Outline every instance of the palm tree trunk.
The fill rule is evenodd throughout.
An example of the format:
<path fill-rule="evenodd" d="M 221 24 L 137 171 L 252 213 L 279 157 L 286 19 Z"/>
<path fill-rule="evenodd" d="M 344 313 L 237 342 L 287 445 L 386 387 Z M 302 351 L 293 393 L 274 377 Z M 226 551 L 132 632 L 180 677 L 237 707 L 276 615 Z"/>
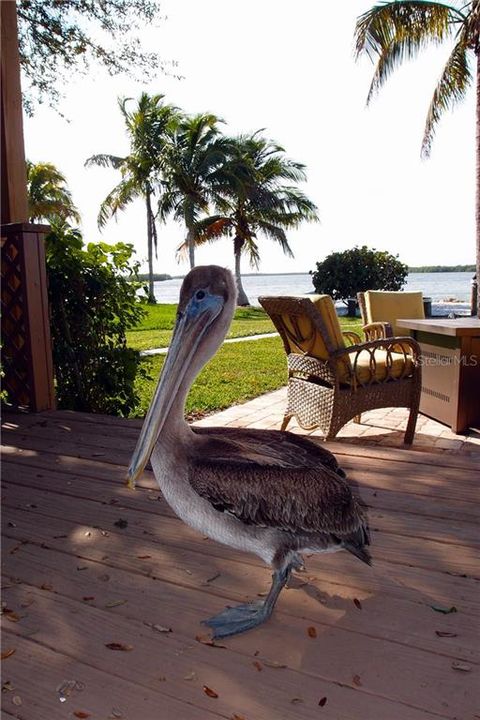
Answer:
<path fill-rule="evenodd" d="M 480 318 L 480 292 L 478 292 L 480 281 L 480 47 L 476 49 L 477 69 L 476 121 L 476 289 L 477 291 L 476 306 L 477 317 Z"/>
<path fill-rule="evenodd" d="M 153 216 L 151 208 L 150 192 L 147 189 L 146 194 L 147 220 L 147 235 L 148 257 L 148 304 L 156 304 L 154 292 L 153 273 L 153 235 L 152 228 Z"/>
<path fill-rule="evenodd" d="M 237 288 L 237 306 L 250 306 L 249 300 L 244 290 L 242 283 L 240 264 L 241 260 L 241 253 L 243 242 L 240 238 L 236 237 L 234 240 L 234 248 L 235 270 L 235 276 Z"/>
<path fill-rule="evenodd" d="M 190 228 L 187 233 L 186 243 L 187 245 L 190 265 L 190 269 L 193 269 L 195 266 L 195 252 L 194 233 Z"/>

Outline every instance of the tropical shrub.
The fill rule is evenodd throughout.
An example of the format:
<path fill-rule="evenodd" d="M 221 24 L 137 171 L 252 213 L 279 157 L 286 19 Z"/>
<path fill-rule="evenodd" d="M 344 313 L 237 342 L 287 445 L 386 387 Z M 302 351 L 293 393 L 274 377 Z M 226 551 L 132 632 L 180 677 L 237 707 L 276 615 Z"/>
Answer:
<path fill-rule="evenodd" d="M 317 269 L 312 272 L 312 281 L 316 292 L 331 295 L 333 299 L 346 301 L 347 298 L 356 297 L 357 292 L 364 291 L 371 289 L 396 291 L 402 289 L 408 274 L 408 266 L 404 264 L 395 256 L 385 251 L 378 251 L 365 246 L 357 247 L 345 251 L 332 253 L 321 262 L 317 262 Z"/>
<path fill-rule="evenodd" d="M 146 371 L 141 370 L 139 353 L 127 347 L 125 334 L 126 330 L 137 324 L 145 312 L 137 297 L 139 284 L 136 280 L 137 264 L 131 264 L 133 249 L 129 244 L 91 243 L 85 246 L 81 234 L 65 223 L 55 223 L 46 239 L 46 252 L 52 340 L 57 402 L 60 408 L 127 416 L 139 402 L 134 387 L 135 375 Z"/>

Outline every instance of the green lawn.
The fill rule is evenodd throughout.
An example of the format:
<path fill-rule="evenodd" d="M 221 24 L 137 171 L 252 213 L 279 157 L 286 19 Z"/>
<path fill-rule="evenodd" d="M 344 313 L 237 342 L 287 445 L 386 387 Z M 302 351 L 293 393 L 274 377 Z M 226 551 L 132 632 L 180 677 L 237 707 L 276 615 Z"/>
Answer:
<path fill-rule="evenodd" d="M 127 342 L 130 347 L 141 350 L 166 347 L 170 344 L 171 332 L 175 323 L 176 304 L 161 304 L 147 307 L 147 314 L 138 327 L 127 333 Z M 230 338 L 274 332 L 274 328 L 269 318 L 261 308 L 239 308 L 236 312 L 228 336 Z"/>
<path fill-rule="evenodd" d="M 130 347 L 139 350 L 168 347 L 175 320 L 176 304 L 160 304 L 152 306 L 147 306 L 147 315 L 135 329 L 127 332 L 127 342 Z M 237 308 L 227 338 L 233 338 L 273 332 L 275 328 L 262 308 Z M 358 332 L 362 329 L 360 319 L 340 318 L 342 328 Z"/>
<path fill-rule="evenodd" d="M 225 344 L 203 370 L 194 383 L 187 400 L 186 410 L 190 419 L 251 399 L 269 391 L 277 389 L 286 383 L 287 376 L 286 367 L 286 359 L 282 343 L 279 337 L 275 337 L 243 343 Z M 137 379 L 137 391 L 140 396 L 140 404 L 135 414 L 139 416 L 145 415 L 164 361 L 164 356 L 156 356 L 142 360 L 152 379 L 148 380 Z"/>
<path fill-rule="evenodd" d="M 246 342 L 233 343 L 224 345 L 204 369 L 194 383 L 187 400 L 186 412 L 190 420 L 197 419 L 202 416 L 254 398 L 262 394 L 279 388 L 286 384 L 287 380 L 286 358 L 281 339 L 276 337 Z M 150 338 L 155 338 L 154 344 L 146 345 L 141 349 L 161 346 L 155 341 L 162 332 L 165 339 L 164 345 L 168 345 L 173 324 L 175 306 L 157 306 L 149 309 L 149 315 L 144 322 L 165 327 L 139 329 L 129 334 L 134 338 L 130 342 L 133 347 L 138 347 L 140 333 L 150 334 Z M 271 322 L 262 310 L 255 308 L 237 310 L 229 337 L 256 334 L 260 332 L 270 332 L 274 329 Z M 152 379 L 137 378 L 137 391 L 140 397 L 140 403 L 135 412 L 135 416 L 144 416 L 151 400 L 165 357 L 161 355 L 143 359 L 143 364 Z M 361 321 L 357 319 L 339 318 L 342 329 L 361 333 Z M 170 323 L 170 329 L 164 326 Z"/>

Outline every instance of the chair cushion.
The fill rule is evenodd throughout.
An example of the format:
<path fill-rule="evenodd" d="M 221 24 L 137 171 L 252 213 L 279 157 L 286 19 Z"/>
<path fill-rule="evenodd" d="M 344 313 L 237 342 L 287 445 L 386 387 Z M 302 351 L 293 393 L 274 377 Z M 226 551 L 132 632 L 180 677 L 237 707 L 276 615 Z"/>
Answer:
<path fill-rule="evenodd" d="M 297 344 L 290 337 L 288 340 L 291 352 L 296 353 L 303 352 L 309 355 L 320 359 L 325 360 L 329 357 L 327 346 L 320 332 L 316 331 L 309 317 L 307 316 L 301 316 L 297 318 L 298 327 L 301 334 L 305 339 Z M 328 295 L 304 295 L 300 297 L 305 297 L 311 300 L 320 314 L 324 323 L 328 338 L 333 350 L 344 349 L 345 344 L 332 298 Z M 289 315 L 282 315 L 282 319 L 290 333 L 297 335 L 292 319 Z"/>
<path fill-rule="evenodd" d="M 396 292 L 369 290 L 365 294 L 365 302 L 367 314 L 367 322 L 388 322 L 391 324 L 394 336 L 404 336 L 409 334 L 407 330 L 401 329 L 397 326 L 397 319 L 402 318 L 407 318 L 424 319 L 423 295 L 422 292 L 403 291 Z"/>
<path fill-rule="evenodd" d="M 408 377 L 412 375 L 413 371 L 413 364 L 412 357 L 399 352 L 391 352 L 388 361 L 391 367 L 387 367 L 387 351 L 376 348 L 374 355 L 375 362 L 373 365 L 372 354 L 369 350 L 362 350 L 357 356 L 351 355 L 351 362 L 352 372 L 355 371 L 355 378 L 361 384 L 367 384 L 374 379 L 380 381 L 386 380 L 387 376 L 397 379 L 401 377 Z M 340 368 L 340 381 L 350 385 L 352 378 L 346 369 Z M 356 362 L 354 367 L 355 357 Z"/>

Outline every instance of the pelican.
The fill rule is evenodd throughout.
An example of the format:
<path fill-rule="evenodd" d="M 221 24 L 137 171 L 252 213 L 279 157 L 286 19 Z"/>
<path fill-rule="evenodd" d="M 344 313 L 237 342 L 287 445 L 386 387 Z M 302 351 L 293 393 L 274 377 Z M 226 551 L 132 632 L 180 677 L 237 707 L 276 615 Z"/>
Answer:
<path fill-rule="evenodd" d="M 186 276 L 182 285 L 173 337 L 158 384 L 144 422 L 127 474 L 127 483 L 132 489 L 149 459 L 157 482 L 167 502 L 182 520 L 201 534 L 235 549 L 256 554 L 273 569 L 272 584 L 265 600 L 232 607 L 203 622 L 211 629 L 215 639 L 243 632 L 258 626 L 270 617 L 276 602 L 292 571 L 303 567 L 301 552 L 314 553 L 331 552 L 344 549 L 370 565 L 368 524 L 333 454 L 311 441 L 289 432 L 230 428 L 192 428 L 184 419 L 184 405 L 190 386 L 201 369 L 216 352 L 224 339 L 236 308 L 236 290 L 234 278 L 229 270 L 214 265 L 196 267 Z"/>

